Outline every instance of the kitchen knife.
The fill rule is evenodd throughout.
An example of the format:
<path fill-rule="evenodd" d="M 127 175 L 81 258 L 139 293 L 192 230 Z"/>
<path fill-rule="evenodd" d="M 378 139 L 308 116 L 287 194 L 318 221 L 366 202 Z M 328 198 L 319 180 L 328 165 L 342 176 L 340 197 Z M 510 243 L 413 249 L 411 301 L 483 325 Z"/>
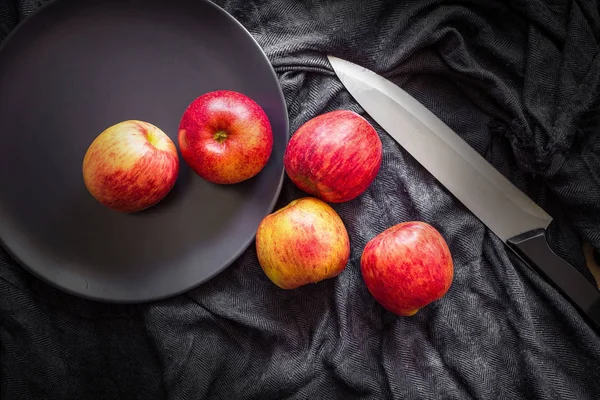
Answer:
<path fill-rule="evenodd" d="M 584 314 L 593 327 L 600 330 L 600 291 L 575 268 L 556 255 L 547 243 L 546 230 L 553 219 L 489 163 L 466 142 L 421 103 L 392 82 L 363 67 L 336 57 L 328 56 L 331 66 L 343 85 L 367 113 L 443 185 L 510 248 L 520 258 L 530 267 L 542 275 Z"/>

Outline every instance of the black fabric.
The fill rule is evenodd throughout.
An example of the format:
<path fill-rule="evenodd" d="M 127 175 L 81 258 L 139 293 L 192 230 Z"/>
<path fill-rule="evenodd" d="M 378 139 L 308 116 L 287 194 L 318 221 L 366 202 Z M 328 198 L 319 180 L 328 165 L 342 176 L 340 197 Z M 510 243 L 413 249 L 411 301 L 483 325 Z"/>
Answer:
<path fill-rule="evenodd" d="M 334 206 L 347 226 L 352 244 L 351 262 L 339 277 L 292 291 L 278 290 L 259 269 L 253 245 L 228 270 L 185 295 L 146 305 L 107 305 L 81 300 L 62 293 L 32 278 L 0 249 L 0 390 L 2 399 L 352 399 L 600 399 L 600 338 L 550 285 L 514 258 L 498 239 L 369 118 L 379 132 L 384 146 L 383 167 L 372 187 L 356 200 Z M 322 112 L 345 108 L 366 115 L 336 79 L 325 57 L 329 53 L 371 68 L 402 86 L 444 120 L 488 160 L 556 218 L 551 234 L 552 247 L 591 279 L 581 249 L 584 240 L 600 250 L 600 15 L 597 1 L 567 0 L 358 1 L 222 0 L 217 2 L 249 29 L 266 52 L 277 71 L 288 104 L 292 134 L 302 123 Z M 411 219 L 427 221 L 436 226 L 449 242 L 455 261 L 455 280 L 447 295 L 410 318 L 397 317 L 383 310 L 368 293 L 359 273 L 359 259 L 364 243 L 390 225 Z M 0 39 L 42 2 L 26 0 L 0 2 Z M 286 179 L 278 207 L 303 194 Z"/>

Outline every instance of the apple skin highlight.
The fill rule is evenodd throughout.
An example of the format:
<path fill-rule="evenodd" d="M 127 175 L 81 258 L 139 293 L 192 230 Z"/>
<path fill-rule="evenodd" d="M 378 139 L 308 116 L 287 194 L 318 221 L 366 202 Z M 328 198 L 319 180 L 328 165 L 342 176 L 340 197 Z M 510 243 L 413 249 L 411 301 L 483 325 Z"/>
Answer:
<path fill-rule="evenodd" d="M 136 120 L 127 120 L 111 126 L 98 135 L 86 151 L 83 161 L 82 169 L 85 186 L 95 199 L 108 208 L 121 212 L 137 212 L 148 208 L 160 202 L 171 190 L 175 184 L 179 170 L 179 160 L 175 145 L 163 131 L 148 122 Z"/>
<path fill-rule="evenodd" d="M 187 107 L 180 121 L 178 137 L 180 151 L 184 160 L 194 172 L 208 181 L 219 184 L 235 184 L 254 177 L 265 167 L 272 153 L 273 143 L 272 129 L 266 113 L 257 103 L 247 96 L 234 91 L 220 90 L 201 95 Z"/>

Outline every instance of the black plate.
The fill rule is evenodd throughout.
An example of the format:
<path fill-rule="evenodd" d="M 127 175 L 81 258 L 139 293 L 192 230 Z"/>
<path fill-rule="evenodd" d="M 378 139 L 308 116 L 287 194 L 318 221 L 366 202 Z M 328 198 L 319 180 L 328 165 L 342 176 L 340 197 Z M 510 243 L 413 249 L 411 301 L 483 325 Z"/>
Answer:
<path fill-rule="evenodd" d="M 283 154 L 288 138 L 288 119 L 284 98 L 272 66 L 253 38 L 232 16 L 208 1 L 108 0 L 58 0 L 44 6 L 9 36 L 0 50 L 0 237 L 6 249 L 26 268 L 42 279 L 66 291 L 88 298 L 108 301 L 135 302 L 158 299 L 184 292 L 214 276 L 232 263 L 252 242 L 260 220 L 273 210 L 283 182 Z M 181 172 L 173 191 L 157 206 L 136 214 L 123 214 L 104 208 L 87 191 L 83 182 L 81 168 L 84 153 L 95 136 L 112 124 L 129 119 L 146 120 L 163 129 L 175 142 L 180 118 L 188 104 L 203 93 L 219 89 L 236 90 L 249 96 L 265 109 L 273 128 L 274 148 L 269 164 L 254 178 L 238 185 L 222 186 L 210 184 L 193 173 L 180 156 Z"/>

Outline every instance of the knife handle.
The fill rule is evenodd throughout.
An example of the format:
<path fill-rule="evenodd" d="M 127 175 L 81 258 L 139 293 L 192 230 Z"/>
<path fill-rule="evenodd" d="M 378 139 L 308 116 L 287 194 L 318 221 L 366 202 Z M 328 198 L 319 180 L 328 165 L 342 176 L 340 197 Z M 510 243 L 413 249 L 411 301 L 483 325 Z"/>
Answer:
<path fill-rule="evenodd" d="M 535 229 L 507 240 L 509 247 L 547 279 L 582 312 L 586 315 L 599 333 L 600 331 L 600 291 L 591 283 L 576 269 L 554 253 L 548 244 L 544 229 Z"/>

